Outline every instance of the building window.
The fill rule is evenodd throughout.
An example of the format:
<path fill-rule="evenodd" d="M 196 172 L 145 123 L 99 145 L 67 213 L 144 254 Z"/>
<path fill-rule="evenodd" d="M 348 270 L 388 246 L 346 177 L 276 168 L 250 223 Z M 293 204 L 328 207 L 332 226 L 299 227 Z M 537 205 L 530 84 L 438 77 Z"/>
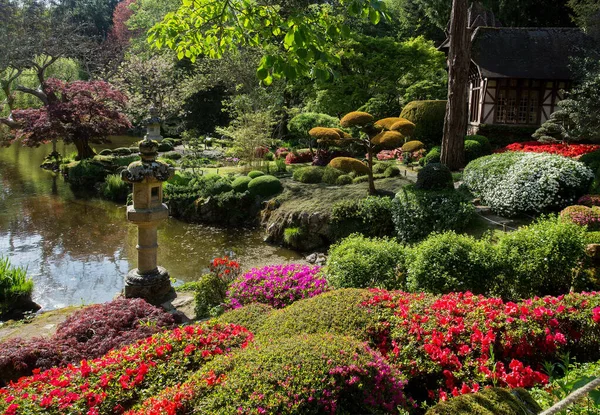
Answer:
<path fill-rule="evenodd" d="M 510 79 L 500 79 L 498 85 L 496 103 L 495 123 L 500 124 L 519 124 L 526 125 L 539 123 L 539 109 L 540 95 L 539 82 L 537 81 Z"/>

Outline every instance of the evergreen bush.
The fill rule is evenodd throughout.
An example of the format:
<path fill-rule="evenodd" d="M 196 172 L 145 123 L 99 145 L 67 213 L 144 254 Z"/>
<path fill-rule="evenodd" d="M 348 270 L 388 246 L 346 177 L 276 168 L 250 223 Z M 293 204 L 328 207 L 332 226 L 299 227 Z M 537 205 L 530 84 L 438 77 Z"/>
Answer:
<path fill-rule="evenodd" d="M 324 169 L 323 174 L 322 181 L 328 184 L 334 185 L 338 182 L 337 181 L 340 176 L 344 175 L 344 171 L 340 170 L 329 166 Z"/>
<path fill-rule="evenodd" d="M 310 183 L 314 184 L 319 183 L 322 181 L 325 170 L 325 168 L 317 166 L 309 166 L 307 167 L 302 167 L 294 170 L 293 175 L 294 180 L 304 183 Z"/>
<path fill-rule="evenodd" d="M 242 176 L 235 178 L 231 185 L 234 191 L 240 193 L 242 193 L 248 190 L 248 185 L 252 179 L 253 178 L 251 178 L 247 176 Z"/>
<path fill-rule="evenodd" d="M 407 104 L 401 112 L 400 117 L 408 120 L 415 124 L 416 128 L 411 137 L 414 140 L 422 141 L 428 149 L 441 144 L 443 133 L 443 127 L 447 101 L 443 100 L 430 100 L 428 101 L 413 101 Z"/>
<path fill-rule="evenodd" d="M 441 147 L 437 146 L 435 146 L 420 160 L 422 160 L 421 164 L 426 165 L 430 163 L 440 163 L 441 161 Z"/>
<path fill-rule="evenodd" d="M 539 413 L 543 410 L 533 399 L 527 390 L 521 388 L 509 389 L 495 388 L 482 390 L 476 393 L 470 393 L 450 398 L 448 401 L 439 403 L 427 411 L 425 415 L 504 415 L 527 414 L 535 414 Z"/>
<path fill-rule="evenodd" d="M 238 325 L 245 327 L 253 333 L 257 333 L 261 330 L 262 326 L 269 315 L 274 309 L 267 304 L 255 302 L 239 308 L 230 310 L 217 317 L 215 321 L 219 323 L 232 324 Z"/>
<path fill-rule="evenodd" d="M 385 170 L 384 175 L 386 178 L 399 176 L 400 174 L 400 169 L 396 166 L 390 166 Z"/>
<path fill-rule="evenodd" d="M 443 164 L 435 163 L 429 163 L 417 173 L 417 181 L 415 185 L 416 188 L 422 190 L 443 190 L 454 189 L 452 174 L 449 168 Z"/>
<path fill-rule="evenodd" d="M 370 196 L 364 199 L 348 201 L 348 200 L 337 202 L 332 207 L 329 224 L 333 238 L 340 239 L 346 237 L 353 233 L 359 233 L 371 237 L 376 237 L 393 236 L 395 232 L 394 223 L 392 219 L 392 199 L 388 197 L 382 197 Z"/>
<path fill-rule="evenodd" d="M 273 176 L 267 175 L 253 178 L 248 185 L 248 189 L 251 194 L 263 197 L 270 197 L 282 191 L 283 187 L 279 179 Z"/>
<path fill-rule="evenodd" d="M 252 170 L 254 171 L 250 171 L 247 176 L 252 179 L 262 176 L 266 175 L 265 174 L 264 172 L 257 170 Z"/>
<path fill-rule="evenodd" d="M 353 178 L 350 176 L 345 174 L 340 176 L 339 176 L 337 180 L 336 181 L 336 185 L 341 186 L 348 185 L 353 183 Z"/>
<path fill-rule="evenodd" d="M 354 158 L 346 157 L 338 157 L 329 162 L 329 167 L 335 168 L 340 170 L 346 173 L 354 172 L 361 175 L 365 175 L 369 173 L 368 167 L 362 162 Z"/>
<path fill-rule="evenodd" d="M 158 151 L 161 152 L 169 152 L 173 150 L 174 146 L 172 142 L 163 140 L 162 141 L 158 143 Z"/>

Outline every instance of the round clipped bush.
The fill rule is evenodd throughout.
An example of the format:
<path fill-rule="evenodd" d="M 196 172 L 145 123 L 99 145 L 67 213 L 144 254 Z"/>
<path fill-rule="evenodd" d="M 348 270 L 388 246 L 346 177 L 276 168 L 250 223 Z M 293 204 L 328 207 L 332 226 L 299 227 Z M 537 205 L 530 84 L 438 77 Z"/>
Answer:
<path fill-rule="evenodd" d="M 492 153 L 492 147 L 490 142 L 487 137 L 486 137 L 482 135 L 467 135 L 469 136 L 465 136 L 465 141 L 475 141 L 481 144 L 483 151 L 485 154 L 483 155 L 488 155 Z"/>
<path fill-rule="evenodd" d="M 452 174 L 449 168 L 445 165 L 438 163 L 429 163 L 418 172 L 415 187 L 422 190 L 435 190 L 454 189 Z"/>
<path fill-rule="evenodd" d="M 241 176 L 234 179 L 234 180 L 231 184 L 232 187 L 234 191 L 238 193 L 242 193 L 248 190 L 248 185 L 252 180 L 253 179 L 247 176 Z"/>
<path fill-rule="evenodd" d="M 402 284 L 398 277 L 398 269 L 404 264 L 405 248 L 394 240 L 383 238 L 367 238 L 360 234 L 353 234 L 330 248 L 325 270 L 326 278 L 334 288 L 365 288 L 369 287 L 400 288 Z"/>
<path fill-rule="evenodd" d="M 130 148 L 124 147 L 120 147 L 122 148 L 117 148 L 113 150 L 113 154 L 117 155 L 118 156 L 124 156 L 129 155 L 133 152 L 132 151 Z"/>
<path fill-rule="evenodd" d="M 398 121 L 391 125 L 390 129 L 398 132 L 401 134 L 405 137 L 409 137 L 413 135 L 416 128 L 416 125 L 412 122 L 406 119 L 404 119 L 400 118 Z"/>
<path fill-rule="evenodd" d="M 383 172 L 384 176 L 388 178 L 391 177 L 395 177 L 400 175 L 400 169 L 396 166 L 390 166 Z"/>
<path fill-rule="evenodd" d="M 526 390 L 521 388 L 511 389 L 493 388 L 482 390 L 476 393 L 470 393 L 450 398 L 448 401 L 439 403 L 427 411 L 425 415 L 504 415 L 527 414 L 536 414 L 542 411 L 540 407 Z"/>
<path fill-rule="evenodd" d="M 405 186 L 396 196 L 392 203 L 392 215 L 398 239 L 405 242 L 414 242 L 422 239 L 432 232 L 443 232 L 449 230 L 461 230 L 468 224 L 474 214 L 475 208 L 463 194 L 453 190 L 421 190 L 411 186 Z"/>
<path fill-rule="evenodd" d="M 406 143 L 401 148 L 403 152 L 409 152 L 411 153 L 422 149 L 426 147 L 425 146 L 421 141 L 414 140 Z"/>
<path fill-rule="evenodd" d="M 112 155 L 113 153 L 114 152 L 110 149 L 104 149 L 98 153 L 100 154 L 98 155 Z"/>
<path fill-rule="evenodd" d="M 562 210 L 560 214 L 561 218 L 582 226 L 586 226 L 588 230 L 593 231 L 600 230 L 600 208 L 596 206 L 590 207 L 579 205 L 572 205 Z"/>
<path fill-rule="evenodd" d="M 254 333 L 258 332 L 261 328 L 264 322 L 268 316 L 274 309 L 267 304 L 255 302 L 247 305 L 240 308 L 229 310 L 217 318 L 215 321 L 219 323 L 232 324 L 238 325 L 246 328 Z"/>
<path fill-rule="evenodd" d="M 368 124 L 374 121 L 374 117 L 370 114 L 365 112 L 358 111 L 354 111 L 347 114 L 340 120 L 340 124 L 342 127 L 346 127 L 363 126 Z"/>
<path fill-rule="evenodd" d="M 447 101 L 443 100 L 427 100 L 425 101 L 413 101 L 407 104 L 401 112 L 400 117 L 408 120 L 416 125 L 415 131 L 411 134 L 412 139 L 420 141 L 428 148 L 441 144 L 443 133 L 444 120 Z"/>
<path fill-rule="evenodd" d="M 467 162 L 469 162 L 478 158 L 479 158 L 492 153 L 486 153 L 484 146 L 480 142 L 472 140 L 465 140 L 464 144 L 465 158 Z"/>
<path fill-rule="evenodd" d="M 359 175 L 365 175 L 369 173 L 369 168 L 363 163 L 359 160 L 354 158 L 346 157 L 336 157 L 329 163 L 329 167 L 335 168 L 344 172 L 347 173 L 353 172 Z"/>
<path fill-rule="evenodd" d="M 302 167 L 294 170 L 293 175 L 293 179 L 300 182 L 305 183 L 320 183 L 323 177 L 325 168 L 317 166 L 309 166 L 307 167 Z"/>
<path fill-rule="evenodd" d="M 274 308 L 282 308 L 300 299 L 312 297 L 328 290 L 327 282 L 321 275 L 321 267 L 296 264 L 282 264 L 266 266 L 261 268 L 254 268 L 237 278 L 228 289 L 226 304 L 232 308 L 239 308 L 244 305 L 256 302 L 267 304 Z"/>
<path fill-rule="evenodd" d="M 453 232 L 447 232 L 442 234 L 433 234 L 410 250 L 407 262 L 407 288 L 414 292 L 425 292 L 439 294 L 470 291 L 476 294 L 484 294 L 488 292 L 490 278 L 493 274 L 492 267 L 494 255 L 488 244 L 477 240 L 470 236 L 457 234 Z"/>
<path fill-rule="evenodd" d="M 420 160 L 422 160 L 421 164 L 426 165 L 430 163 L 440 163 L 441 161 L 441 147 L 437 146 L 435 146 Z"/>
<path fill-rule="evenodd" d="M 507 152 L 478 158 L 467 165 L 463 174 L 463 182 L 475 195 L 479 197 L 496 212 L 510 217 L 520 213 L 537 213 L 549 210 L 556 210 L 561 209 L 573 203 L 586 192 L 594 177 L 593 172 L 581 162 L 566 157 L 544 153 Z"/>
<path fill-rule="evenodd" d="M 172 142 L 170 141 L 166 141 L 162 140 L 164 141 L 159 142 L 158 147 L 158 151 L 161 152 L 168 152 L 173 150 L 174 146 Z"/>
<path fill-rule="evenodd" d="M 268 175 L 263 175 L 265 176 L 260 176 L 253 179 L 248 183 L 248 189 L 252 195 L 257 195 L 263 197 L 269 197 L 274 195 L 282 191 L 283 187 L 280 180 L 274 176 Z"/>
<path fill-rule="evenodd" d="M 380 354 L 354 338 L 326 334 L 322 335 L 303 335 L 250 345 L 242 352 L 216 359 L 191 379 L 222 379 L 196 400 L 195 405 L 199 412 L 213 414 L 319 414 L 350 413 L 372 414 L 391 413 L 406 404 L 402 389 L 404 385 L 399 372 L 388 365 Z"/>
<path fill-rule="evenodd" d="M 386 162 L 376 162 L 373 166 L 373 173 L 376 174 L 383 174 L 387 169 L 387 168 L 391 166 L 393 164 Z"/>
<path fill-rule="evenodd" d="M 340 176 L 344 175 L 344 171 L 331 167 L 327 166 L 324 170 L 322 178 L 323 182 L 330 184 L 335 185 L 337 181 Z"/>
<path fill-rule="evenodd" d="M 182 158 L 182 154 L 175 151 L 171 151 L 164 153 L 162 156 L 163 158 L 171 160 L 178 160 Z"/>
<path fill-rule="evenodd" d="M 342 186 L 354 183 L 353 182 L 353 178 L 351 176 L 347 175 L 342 175 L 338 177 L 336 181 L 336 185 L 341 186 Z"/>
<path fill-rule="evenodd" d="M 287 307 L 270 313 L 264 321 L 260 331 L 255 332 L 257 336 L 270 338 L 285 337 L 290 337 L 300 334 L 324 334 L 328 333 L 352 336 L 364 341 L 370 340 L 369 333 L 376 323 L 376 316 L 367 309 L 361 305 L 373 296 L 367 289 L 338 289 L 311 298 L 298 301 Z"/>
<path fill-rule="evenodd" d="M 257 170 L 253 170 L 248 173 L 247 176 L 252 179 L 262 176 L 266 175 L 265 174 L 264 172 Z"/>

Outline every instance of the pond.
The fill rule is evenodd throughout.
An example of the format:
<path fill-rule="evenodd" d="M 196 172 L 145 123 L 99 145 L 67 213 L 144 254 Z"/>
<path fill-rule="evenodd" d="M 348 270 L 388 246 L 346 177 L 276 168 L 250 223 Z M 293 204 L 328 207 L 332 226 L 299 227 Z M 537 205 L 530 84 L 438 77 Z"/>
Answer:
<path fill-rule="evenodd" d="M 51 150 L 51 146 L 27 148 L 14 144 L 7 148 L 0 148 L 0 256 L 9 257 L 13 265 L 26 267 L 35 284 L 33 299 L 46 310 L 68 306 L 104 302 L 112 299 L 123 287 L 123 276 L 131 269 L 136 267 L 137 255 L 136 246 L 137 228 L 126 220 L 126 207 L 99 199 L 81 198 L 74 194 L 60 176 L 40 168 L 43 159 Z M 300 260 L 302 256 L 292 251 L 263 243 L 263 232 L 259 229 L 222 229 L 195 224 L 189 224 L 170 218 L 159 226 L 159 243 L 158 260 L 178 282 L 195 281 L 205 272 L 212 258 L 233 253 L 244 269 L 261 265 Z M 112 143 L 96 149 L 129 146 L 137 140 L 130 137 L 115 137 Z M 65 155 L 75 151 L 74 147 L 59 143 L 58 151 Z"/>

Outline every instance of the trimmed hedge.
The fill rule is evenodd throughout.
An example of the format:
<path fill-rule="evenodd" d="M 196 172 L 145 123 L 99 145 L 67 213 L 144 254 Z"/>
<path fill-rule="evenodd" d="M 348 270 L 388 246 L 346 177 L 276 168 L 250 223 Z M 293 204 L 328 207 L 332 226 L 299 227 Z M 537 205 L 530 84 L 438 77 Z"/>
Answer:
<path fill-rule="evenodd" d="M 353 178 L 350 176 L 345 174 L 340 176 L 339 176 L 337 180 L 336 181 L 336 185 L 341 186 L 348 185 L 353 183 Z"/>
<path fill-rule="evenodd" d="M 490 388 L 475 393 L 471 393 L 450 398 L 448 401 L 440 403 L 427 411 L 426 415 L 497 415 L 536 414 L 543 411 L 531 396 L 528 391 L 522 388 L 511 389 L 495 388 Z"/>
<path fill-rule="evenodd" d="M 360 200 L 346 200 L 335 203 L 332 207 L 329 224 L 333 237 L 339 239 L 348 236 L 353 233 L 360 233 L 366 236 L 378 237 L 389 236 L 393 236 L 395 232 L 394 223 L 392 219 L 392 199 L 388 197 L 382 197 L 371 196 Z"/>
<path fill-rule="evenodd" d="M 250 171 L 247 175 L 249 178 L 253 179 L 257 177 L 264 176 L 265 174 L 264 172 L 257 170 L 252 170 L 254 171 Z"/>
<path fill-rule="evenodd" d="M 340 170 L 329 166 L 324 169 L 322 178 L 323 182 L 327 183 L 328 184 L 334 185 L 338 182 L 337 181 L 340 176 L 344 175 L 344 171 Z"/>
<path fill-rule="evenodd" d="M 430 163 L 440 163 L 441 161 L 441 147 L 439 146 L 434 146 L 421 160 L 423 161 L 419 164 L 426 165 Z"/>
<path fill-rule="evenodd" d="M 417 181 L 414 187 L 421 190 L 450 190 L 454 189 L 452 173 L 447 166 L 439 163 L 429 163 L 417 173 Z"/>
<path fill-rule="evenodd" d="M 302 167 L 294 170 L 293 175 L 293 179 L 300 182 L 305 183 L 310 183 L 314 184 L 319 183 L 322 181 L 325 169 L 323 167 L 315 166 L 310 166 L 306 167 Z"/>
<path fill-rule="evenodd" d="M 415 130 L 411 137 L 414 140 L 422 141 L 428 148 L 441 144 L 443 133 L 443 127 L 447 101 L 443 100 L 426 100 L 424 101 L 414 101 L 407 104 L 401 112 L 400 117 L 405 118 L 414 123 L 416 126 Z"/>
<path fill-rule="evenodd" d="M 232 187 L 234 191 L 238 193 L 242 193 L 248 190 L 248 185 L 252 180 L 253 179 L 247 176 L 240 176 L 235 179 L 231 184 Z"/>
<path fill-rule="evenodd" d="M 354 172 L 359 175 L 365 175 L 369 173 L 369 168 L 364 163 L 357 159 L 348 157 L 338 157 L 329 162 L 329 167 L 335 168 L 340 170 L 346 173 Z"/>
<path fill-rule="evenodd" d="M 478 129 L 477 134 L 487 137 L 490 143 L 493 148 L 501 148 L 515 142 L 522 142 L 531 141 L 532 134 L 537 130 L 537 127 L 528 127 L 504 125 L 481 124 Z"/>
<path fill-rule="evenodd" d="M 259 331 L 271 312 L 274 310 L 271 306 L 261 303 L 253 303 L 242 307 L 227 311 L 216 319 L 215 321 L 219 323 L 232 324 L 239 325 L 246 328 L 252 332 L 255 333 Z"/>
<path fill-rule="evenodd" d="M 265 175 L 252 179 L 248 184 L 248 189 L 251 194 L 256 195 L 263 197 L 269 197 L 274 195 L 282 191 L 283 187 L 279 179 L 273 176 L 269 175 Z"/>

